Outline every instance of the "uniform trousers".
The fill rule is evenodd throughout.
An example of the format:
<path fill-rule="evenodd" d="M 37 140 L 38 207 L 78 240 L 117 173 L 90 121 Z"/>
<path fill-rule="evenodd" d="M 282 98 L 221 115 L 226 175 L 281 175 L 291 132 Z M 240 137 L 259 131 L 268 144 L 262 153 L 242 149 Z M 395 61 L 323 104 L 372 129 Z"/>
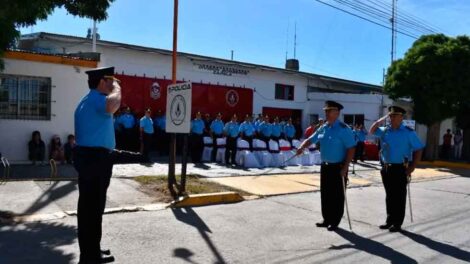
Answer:
<path fill-rule="evenodd" d="M 227 136 L 226 141 L 225 161 L 226 164 L 235 164 L 236 161 L 235 160 L 237 148 L 237 137 L 233 137 Z"/>
<path fill-rule="evenodd" d="M 358 159 L 362 161 L 364 160 L 363 154 L 364 150 L 364 142 L 362 141 L 358 141 L 356 147 L 355 155 L 354 160 L 355 161 L 357 162 Z"/>
<path fill-rule="evenodd" d="M 191 157 L 193 163 L 197 163 L 201 162 L 203 147 L 203 136 L 202 134 L 198 134 L 192 133 L 190 137 L 190 141 Z"/>
<path fill-rule="evenodd" d="M 387 216 L 386 223 L 399 227 L 402 225 L 404 220 L 406 207 L 407 183 L 406 167 L 402 164 L 386 164 L 386 162 L 382 168 L 381 173 L 383 184 L 385 189 L 386 197 L 386 210 Z"/>
<path fill-rule="evenodd" d="M 344 198 L 343 185 L 342 180 L 344 180 L 341 174 L 342 163 L 322 163 L 321 168 L 320 180 L 321 202 L 321 209 L 324 222 L 330 225 L 334 226 L 338 226 L 344 213 Z"/>
<path fill-rule="evenodd" d="M 74 155 L 74 165 L 78 173 L 78 182 L 79 194 L 77 215 L 78 225 L 78 239 L 80 251 L 80 263 L 86 263 L 89 261 L 96 261 L 100 256 L 100 244 L 102 232 L 102 217 L 105 207 L 107 190 L 109 186 L 112 173 L 113 164 L 111 151 L 104 148 L 76 147 Z"/>
<path fill-rule="evenodd" d="M 147 158 L 147 160 L 150 160 L 149 153 L 152 145 L 153 139 L 153 134 L 144 132 L 143 134 L 142 132 L 142 146 L 143 144 L 142 152 L 143 156 Z"/>
<path fill-rule="evenodd" d="M 253 136 L 249 136 L 243 135 L 242 138 L 244 140 L 246 140 L 249 144 L 250 151 L 253 152 Z"/>

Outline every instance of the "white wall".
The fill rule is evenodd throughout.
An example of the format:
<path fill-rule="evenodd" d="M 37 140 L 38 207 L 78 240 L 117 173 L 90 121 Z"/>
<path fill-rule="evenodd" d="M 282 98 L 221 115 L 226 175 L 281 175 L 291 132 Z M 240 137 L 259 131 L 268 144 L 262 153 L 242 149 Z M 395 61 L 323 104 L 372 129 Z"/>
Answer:
<path fill-rule="evenodd" d="M 340 120 L 344 121 L 344 114 L 364 114 L 365 119 L 364 124 L 367 129 L 371 126 L 373 122 L 379 118 L 382 114 L 382 95 L 370 94 L 355 94 L 333 93 L 308 93 L 309 103 L 309 108 L 308 112 L 312 114 L 317 114 L 321 117 L 324 117 L 323 107 L 326 100 L 333 100 L 342 104 L 344 108 L 341 112 Z"/>
<path fill-rule="evenodd" d="M 4 74 L 9 74 L 39 77 L 50 77 L 52 86 L 51 91 L 51 120 L 16 120 L 0 119 L 0 152 L 11 161 L 19 163 L 28 160 L 28 151 L 27 144 L 31 137 L 31 133 L 35 130 L 40 131 L 43 140 L 46 144 L 47 150 L 51 137 L 55 134 L 61 135 L 62 143 L 65 143 L 67 135 L 74 133 L 74 114 L 75 108 L 80 99 L 88 92 L 87 79 L 84 73 L 87 68 L 56 64 L 35 62 L 10 59 L 5 59 L 5 69 Z"/>

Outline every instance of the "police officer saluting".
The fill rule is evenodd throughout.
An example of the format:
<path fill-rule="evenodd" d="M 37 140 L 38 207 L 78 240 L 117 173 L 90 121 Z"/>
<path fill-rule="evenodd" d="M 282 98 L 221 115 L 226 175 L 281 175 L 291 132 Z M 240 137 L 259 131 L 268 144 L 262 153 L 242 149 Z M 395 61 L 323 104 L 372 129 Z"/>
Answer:
<path fill-rule="evenodd" d="M 120 108 L 121 98 L 121 89 L 117 81 L 114 77 L 114 66 L 87 71 L 90 91 L 81 101 L 75 110 L 75 132 L 77 144 L 74 163 L 79 175 L 78 185 L 79 189 L 79 194 L 77 215 L 78 223 L 78 238 L 80 250 L 80 263 L 106 263 L 114 261 L 114 257 L 104 255 L 103 253 L 111 254 L 100 250 L 102 215 L 105 209 L 106 195 L 112 173 L 113 162 L 111 156 L 112 151 L 115 147 L 115 137 L 113 125 L 113 114 Z"/>
<path fill-rule="evenodd" d="M 320 188 L 321 194 L 321 205 L 323 221 L 316 224 L 319 227 L 327 227 L 329 231 L 336 230 L 340 222 L 344 212 L 344 187 L 347 177 L 348 167 L 354 155 L 356 143 L 351 129 L 344 123 L 338 120 L 339 115 L 344 106 L 334 101 L 326 101 L 324 109 L 327 122 L 315 131 L 315 133 L 305 140 L 301 145 L 297 151 L 297 155 L 302 154 L 304 149 L 313 143 L 321 142 L 321 157 L 322 161 L 321 168 L 321 184 Z"/>
<path fill-rule="evenodd" d="M 401 226 L 405 216 L 407 187 L 408 179 L 415 168 L 418 161 L 420 161 L 424 145 L 421 143 L 414 130 L 405 126 L 402 122 L 406 112 L 402 107 L 395 106 L 388 107 L 389 113 L 378 120 L 371 126 L 369 132 L 379 137 L 381 144 L 381 155 L 380 155 L 382 166 L 381 175 L 386 194 L 386 206 L 387 218 L 385 223 L 379 227 L 382 229 L 389 229 L 390 232 L 397 232 L 401 230 Z M 380 127 L 378 126 L 389 116 L 392 124 Z"/>

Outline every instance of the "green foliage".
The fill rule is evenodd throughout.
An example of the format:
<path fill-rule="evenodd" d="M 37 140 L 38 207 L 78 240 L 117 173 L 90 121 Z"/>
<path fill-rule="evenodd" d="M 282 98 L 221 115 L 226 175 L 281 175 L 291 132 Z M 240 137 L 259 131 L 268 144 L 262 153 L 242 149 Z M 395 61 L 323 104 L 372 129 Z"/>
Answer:
<path fill-rule="evenodd" d="M 470 39 L 466 36 L 461 36 L 454 38 L 441 34 L 431 35 L 423 36 L 415 42 L 402 59 L 396 61 L 389 67 L 386 81 L 384 89 L 393 100 L 402 97 L 408 97 L 412 99 L 414 104 L 414 118 L 420 123 L 428 125 L 455 116 L 463 103 L 469 101 L 470 87 Z"/>
<path fill-rule="evenodd" d="M 107 19 L 107 9 L 114 0 L 0 0 L 0 58 L 3 56 L 4 51 L 14 45 L 15 41 L 19 38 L 20 33 L 16 28 L 34 25 L 37 20 L 45 20 L 53 12 L 55 8 L 59 8 L 63 7 L 71 14 L 75 16 L 91 18 L 100 21 Z M 3 61 L 0 59 L 0 70 L 3 70 Z"/>

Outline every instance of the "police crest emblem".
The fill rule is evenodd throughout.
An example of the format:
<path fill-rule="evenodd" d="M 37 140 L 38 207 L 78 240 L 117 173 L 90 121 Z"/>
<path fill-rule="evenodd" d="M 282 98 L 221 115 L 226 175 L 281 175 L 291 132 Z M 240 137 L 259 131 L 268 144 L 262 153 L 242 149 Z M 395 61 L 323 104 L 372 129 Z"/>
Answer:
<path fill-rule="evenodd" d="M 153 82 L 150 89 L 150 97 L 155 100 L 159 99 L 161 96 L 161 89 L 159 84 L 157 83 L 159 82 Z"/>
<path fill-rule="evenodd" d="M 234 90 L 228 90 L 226 94 L 226 101 L 228 105 L 232 107 L 236 106 L 239 100 L 239 96 L 237 92 Z"/>

